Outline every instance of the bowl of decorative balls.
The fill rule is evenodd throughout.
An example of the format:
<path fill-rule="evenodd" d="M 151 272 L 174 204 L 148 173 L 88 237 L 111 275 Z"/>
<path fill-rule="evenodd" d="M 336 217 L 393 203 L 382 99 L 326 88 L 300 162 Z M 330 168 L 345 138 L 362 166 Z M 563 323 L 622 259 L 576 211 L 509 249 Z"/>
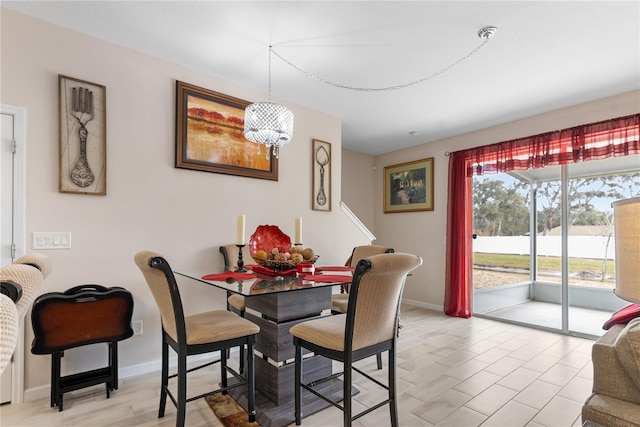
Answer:
<path fill-rule="evenodd" d="M 289 248 L 289 251 L 281 252 L 276 248 L 272 249 L 272 251 L 268 253 L 263 250 L 259 250 L 252 256 L 257 263 L 262 266 L 277 271 L 281 271 L 293 269 L 300 263 L 315 263 L 318 258 L 312 249 L 294 246 Z"/>
<path fill-rule="evenodd" d="M 250 240 L 250 254 L 257 264 L 275 271 L 281 271 L 293 269 L 300 263 L 315 263 L 318 257 L 312 248 L 304 248 L 300 245 L 292 246 L 289 236 L 283 233 L 277 226 L 265 225 L 260 225 L 255 231 Z"/>

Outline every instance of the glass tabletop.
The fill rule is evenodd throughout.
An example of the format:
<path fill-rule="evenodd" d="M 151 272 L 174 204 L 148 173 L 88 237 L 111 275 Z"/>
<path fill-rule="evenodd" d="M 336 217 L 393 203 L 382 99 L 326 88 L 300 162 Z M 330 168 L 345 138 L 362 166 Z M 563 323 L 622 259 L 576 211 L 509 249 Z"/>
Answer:
<path fill-rule="evenodd" d="M 175 271 L 176 274 L 232 292 L 245 296 L 253 296 L 271 293 L 297 291 L 327 286 L 333 286 L 351 283 L 351 275 L 346 274 L 337 276 L 331 274 L 331 277 L 335 277 L 336 281 L 304 280 L 310 275 L 299 276 L 295 274 L 283 276 L 272 276 L 253 273 L 249 270 L 248 273 L 255 274 L 256 277 L 241 279 L 230 277 L 225 280 L 221 278 L 217 280 L 210 280 L 203 278 L 212 273 L 210 270 L 200 269 Z"/>

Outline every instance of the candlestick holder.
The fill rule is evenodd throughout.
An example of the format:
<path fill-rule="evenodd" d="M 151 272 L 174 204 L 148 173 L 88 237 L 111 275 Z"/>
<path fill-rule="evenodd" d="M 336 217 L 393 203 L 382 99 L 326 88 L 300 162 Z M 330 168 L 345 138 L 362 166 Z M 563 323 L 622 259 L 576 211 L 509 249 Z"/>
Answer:
<path fill-rule="evenodd" d="M 302 246 L 302 243 L 294 243 L 294 246 Z"/>
<path fill-rule="evenodd" d="M 243 245 L 235 244 L 238 248 L 238 253 L 237 268 L 233 271 L 236 272 L 247 272 L 247 270 L 243 268 L 244 264 L 242 250 L 242 248 L 246 245 L 242 244 Z"/>

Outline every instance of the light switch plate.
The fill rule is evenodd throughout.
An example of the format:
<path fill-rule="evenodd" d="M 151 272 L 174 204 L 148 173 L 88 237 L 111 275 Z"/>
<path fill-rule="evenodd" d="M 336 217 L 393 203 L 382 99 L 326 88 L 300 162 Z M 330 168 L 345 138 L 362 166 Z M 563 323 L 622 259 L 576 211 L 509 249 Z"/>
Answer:
<path fill-rule="evenodd" d="M 71 249 L 71 232 L 33 232 L 33 249 L 37 250 L 40 249 Z"/>

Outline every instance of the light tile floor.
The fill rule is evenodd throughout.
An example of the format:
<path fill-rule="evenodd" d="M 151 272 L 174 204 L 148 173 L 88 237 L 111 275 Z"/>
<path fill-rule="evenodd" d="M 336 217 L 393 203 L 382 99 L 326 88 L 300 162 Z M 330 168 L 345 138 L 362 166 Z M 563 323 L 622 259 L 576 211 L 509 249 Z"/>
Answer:
<path fill-rule="evenodd" d="M 592 380 L 591 350 L 592 340 L 567 336 L 477 317 L 469 319 L 451 318 L 437 312 L 403 305 L 401 333 L 397 360 L 400 426 L 417 426 L 576 427 L 581 425 L 580 412 L 583 403 L 590 393 Z M 38 427 L 57 426 L 175 426 L 175 409 L 168 402 L 166 417 L 157 419 L 159 374 L 153 373 L 122 379 L 118 390 L 107 400 L 101 386 L 66 394 L 64 412 L 49 407 L 49 399 L 0 406 L 0 426 L 5 427 L 30 426 Z M 202 399 L 187 405 L 187 426 L 220 426 L 219 422 Z M 354 410 L 357 411 L 382 398 L 384 393 L 355 373 L 356 386 L 362 391 L 354 398 Z M 303 426 L 338 426 L 342 424 L 341 412 L 333 407 L 303 419 Z M 377 427 L 389 425 L 388 409 L 383 407 L 357 420 L 353 425 Z M 213 386 L 217 379 L 217 369 L 190 378 L 189 389 L 196 393 Z M 375 371 L 375 357 L 360 364 L 382 380 L 386 379 L 386 371 Z"/>
<path fill-rule="evenodd" d="M 562 329 L 562 309 L 560 304 L 536 301 L 529 301 L 522 303 L 513 305 L 484 314 L 489 317 L 511 321 L 515 321 L 545 328 Z M 613 312 L 586 308 L 569 306 L 568 310 L 569 330 L 578 334 L 588 335 L 594 337 L 600 337 L 603 333 L 602 325 L 611 317 Z"/>

